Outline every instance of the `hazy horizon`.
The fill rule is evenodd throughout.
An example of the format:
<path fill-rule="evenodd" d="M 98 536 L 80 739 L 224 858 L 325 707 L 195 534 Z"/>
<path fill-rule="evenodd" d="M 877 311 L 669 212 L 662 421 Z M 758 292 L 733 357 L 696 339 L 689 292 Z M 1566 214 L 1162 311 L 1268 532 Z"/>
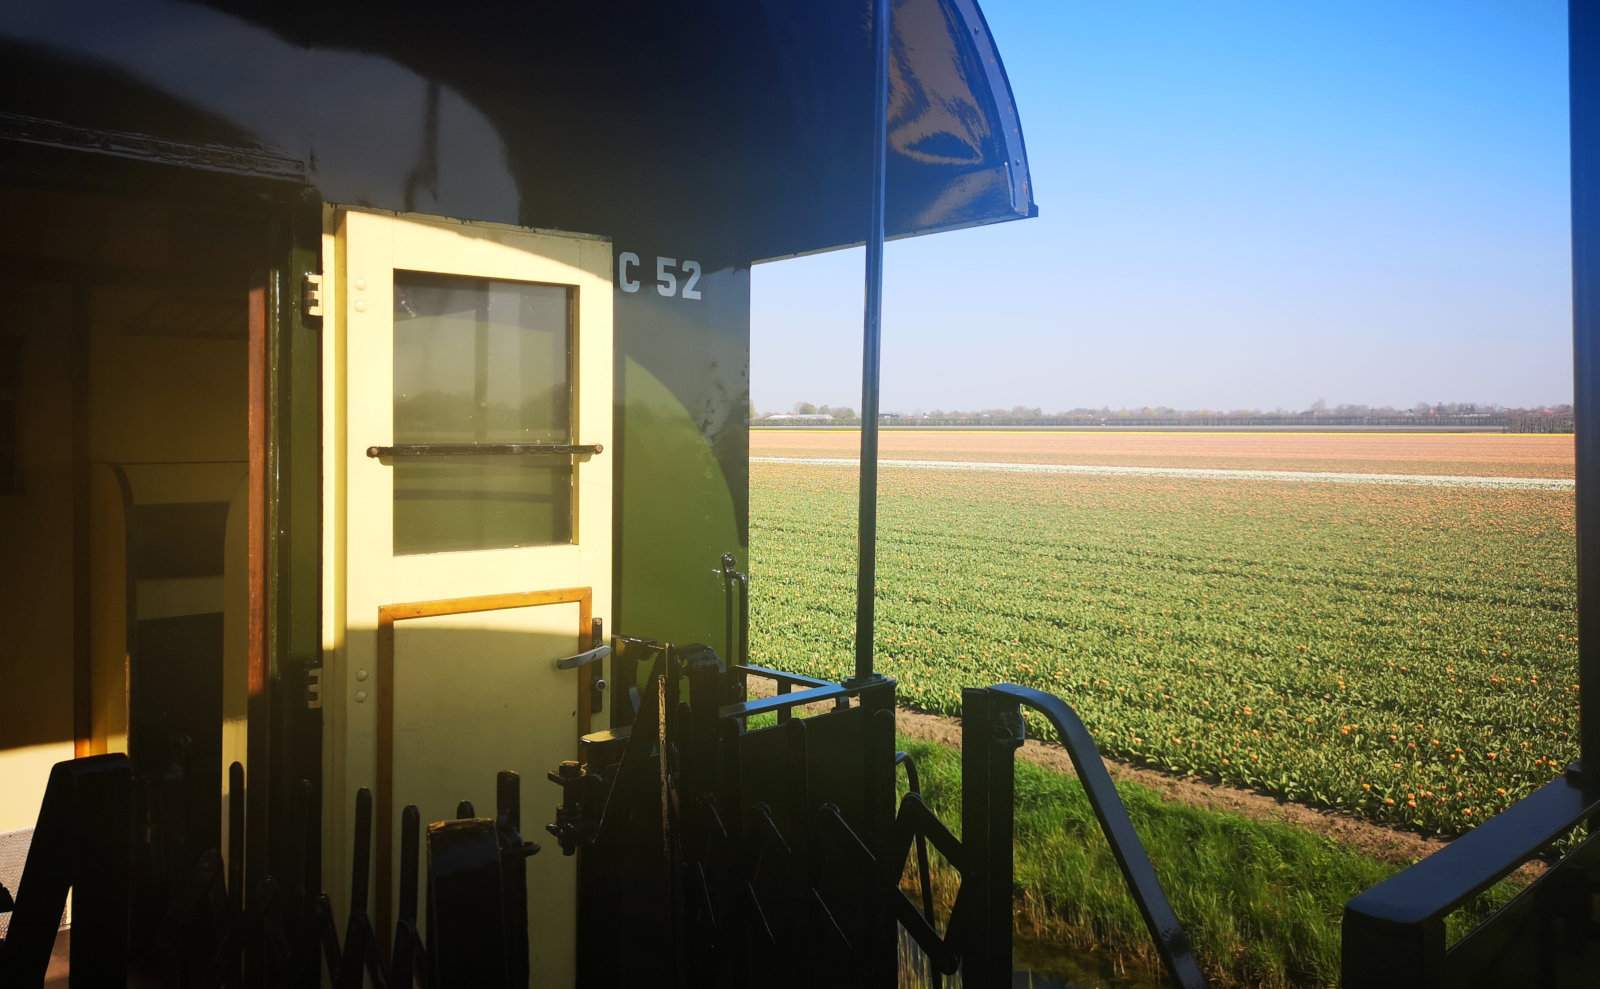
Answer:
<path fill-rule="evenodd" d="M 1507 6 L 1394 7 L 1373 3 L 1300 7 L 1255 3 L 1186 7 L 1097 9 L 1017 0 L 985 9 L 1018 99 L 1041 216 L 1036 219 L 891 243 L 886 258 L 883 409 L 897 411 L 1024 406 L 1305 409 L 1314 401 L 1406 408 L 1426 400 L 1531 407 L 1571 402 L 1569 208 L 1565 6 L 1550 0 Z M 798 401 L 859 407 L 861 251 L 851 250 L 759 266 L 752 277 L 752 399 L 762 412 L 786 410 Z"/>
<path fill-rule="evenodd" d="M 1325 408 L 1318 410 L 1312 408 L 1315 402 L 1301 408 L 1264 408 L 1239 406 L 1203 408 L 1182 408 L 1162 405 L 1130 406 L 1069 407 L 1065 408 L 1038 407 L 1041 417 L 1052 417 L 1078 412 L 1090 413 L 1095 412 L 1138 415 L 1163 413 L 1228 415 L 1232 414 L 1293 415 L 1308 413 L 1338 415 L 1343 408 L 1365 408 L 1371 413 L 1416 411 L 1414 405 L 1427 404 L 1447 415 L 1467 414 L 1456 409 L 1461 406 L 1475 406 L 1474 412 L 1491 412 L 1497 409 L 1531 411 L 1543 409 L 1571 409 L 1570 397 L 1560 402 L 1534 403 L 1523 406 L 1512 406 L 1499 403 L 1441 401 L 1408 405 L 1366 406 L 1362 403 L 1324 402 Z M 948 405 L 906 408 L 883 406 L 879 411 L 886 414 L 919 415 L 936 411 L 951 413 L 971 413 L 1007 411 L 1018 407 L 985 406 L 959 407 Z M 855 402 L 825 403 L 808 403 L 819 413 L 825 409 L 846 410 L 853 413 L 859 412 L 859 400 Z M 806 401 L 802 400 L 788 406 L 768 408 L 756 405 L 757 414 L 763 415 L 803 412 L 798 406 Z"/>

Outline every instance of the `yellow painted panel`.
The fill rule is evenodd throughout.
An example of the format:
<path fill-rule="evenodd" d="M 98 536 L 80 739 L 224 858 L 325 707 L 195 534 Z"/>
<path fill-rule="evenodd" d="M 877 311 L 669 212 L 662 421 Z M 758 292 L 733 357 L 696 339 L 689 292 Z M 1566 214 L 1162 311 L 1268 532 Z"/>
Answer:
<path fill-rule="evenodd" d="M 346 641 L 347 625 L 347 536 L 346 431 L 347 385 L 346 322 L 338 276 L 344 269 L 344 239 L 338 235 L 339 215 L 331 206 L 324 209 L 321 254 L 323 266 L 322 295 L 321 413 L 322 417 L 322 668 L 320 690 L 324 729 L 322 764 L 324 784 L 323 833 L 333 839 L 324 841 L 324 888 L 332 891 L 340 911 L 345 908 L 344 883 L 336 878 L 347 874 L 348 859 L 340 844 L 349 834 L 350 793 L 360 777 L 346 768 L 354 729 L 348 716 L 345 683 L 350 677 Z"/>
<path fill-rule="evenodd" d="M 0 793 L 0 833 L 34 827 L 51 770 L 57 762 L 74 758 L 74 743 L 70 738 L 63 741 L 10 748 L 0 751 Z"/>
<path fill-rule="evenodd" d="M 394 787 L 405 803 L 417 803 L 424 821 L 453 818 L 458 800 L 469 799 L 480 817 L 495 815 L 495 773 L 505 769 L 521 774 L 525 836 L 546 846 L 528 862 L 530 927 L 539 985 L 572 986 L 571 947 L 575 942 L 576 858 L 565 856 L 540 832 L 558 799 L 558 790 L 544 778 L 558 759 L 576 757 L 575 674 L 555 669 L 555 660 L 578 651 L 579 605 L 573 603 L 413 619 L 398 622 L 394 634 Z"/>

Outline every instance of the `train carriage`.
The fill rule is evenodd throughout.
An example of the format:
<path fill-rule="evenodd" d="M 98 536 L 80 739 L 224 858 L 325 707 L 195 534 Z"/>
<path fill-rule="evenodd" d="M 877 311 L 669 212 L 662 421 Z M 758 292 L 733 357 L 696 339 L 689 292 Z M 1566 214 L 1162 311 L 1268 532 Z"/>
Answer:
<path fill-rule="evenodd" d="M 0 9 L 0 281 L 11 304 L 0 332 L 0 497 L 5 527 L 0 629 L 0 882 L 6 889 L 0 984 L 38 985 L 71 887 L 71 983 L 297 984 L 612 985 L 641 977 L 681 984 L 894 984 L 901 929 L 970 987 L 1010 978 L 1010 762 L 1028 705 L 1052 720 L 1071 749 L 1173 979 L 1195 986 L 1200 971 L 1077 716 L 1062 701 L 1019 688 L 975 686 L 967 695 L 962 838 L 895 789 L 894 684 L 873 669 L 871 651 L 878 316 L 883 242 L 1036 214 L 1020 119 L 996 46 L 975 0 L 649 3 L 265 3 L 63 0 Z M 832 684 L 761 665 L 747 654 L 750 268 L 757 262 L 867 244 L 862 533 L 857 676 Z M 928 843 L 960 869 L 956 914 L 938 925 L 926 889 Z M 1402 956 L 1434 928 L 1375 915 L 1368 932 Z M 1592 813 L 1593 790 L 1575 781 L 1559 814 Z M 899 892 L 902 870 L 921 855 L 922 901 Z M 1575 32 L 1596 30 L 1588 4 L 1575 4 Z M 1580 445 L 1580 484 L 1599 460 Z"/>

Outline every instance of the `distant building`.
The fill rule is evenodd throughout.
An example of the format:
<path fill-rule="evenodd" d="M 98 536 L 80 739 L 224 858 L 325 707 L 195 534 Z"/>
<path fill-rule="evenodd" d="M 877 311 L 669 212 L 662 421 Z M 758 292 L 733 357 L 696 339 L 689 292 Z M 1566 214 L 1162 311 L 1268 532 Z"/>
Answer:
<path fill-rule="evenodd" d="M 768 422 L 831 422 L 836 418 L 830 414 L 781 413 L 766 416 L 757 421 Z"/>

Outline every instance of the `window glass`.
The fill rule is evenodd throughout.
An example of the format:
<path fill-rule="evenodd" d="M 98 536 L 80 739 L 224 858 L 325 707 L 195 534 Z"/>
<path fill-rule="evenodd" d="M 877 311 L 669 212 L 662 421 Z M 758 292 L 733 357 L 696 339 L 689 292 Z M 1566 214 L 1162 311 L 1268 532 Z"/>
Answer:
<path fill-rule="evenodd" d="M 397 446 L 572 443 L 570 290 L 565 287 L 397 270 L 394 289 L 394 441 Z M 564 454 L 424 453 L 394 458 L 394 552 L 408 554 L 565 543 L 572 539 L 573 470 L 571 457 Z"/>

